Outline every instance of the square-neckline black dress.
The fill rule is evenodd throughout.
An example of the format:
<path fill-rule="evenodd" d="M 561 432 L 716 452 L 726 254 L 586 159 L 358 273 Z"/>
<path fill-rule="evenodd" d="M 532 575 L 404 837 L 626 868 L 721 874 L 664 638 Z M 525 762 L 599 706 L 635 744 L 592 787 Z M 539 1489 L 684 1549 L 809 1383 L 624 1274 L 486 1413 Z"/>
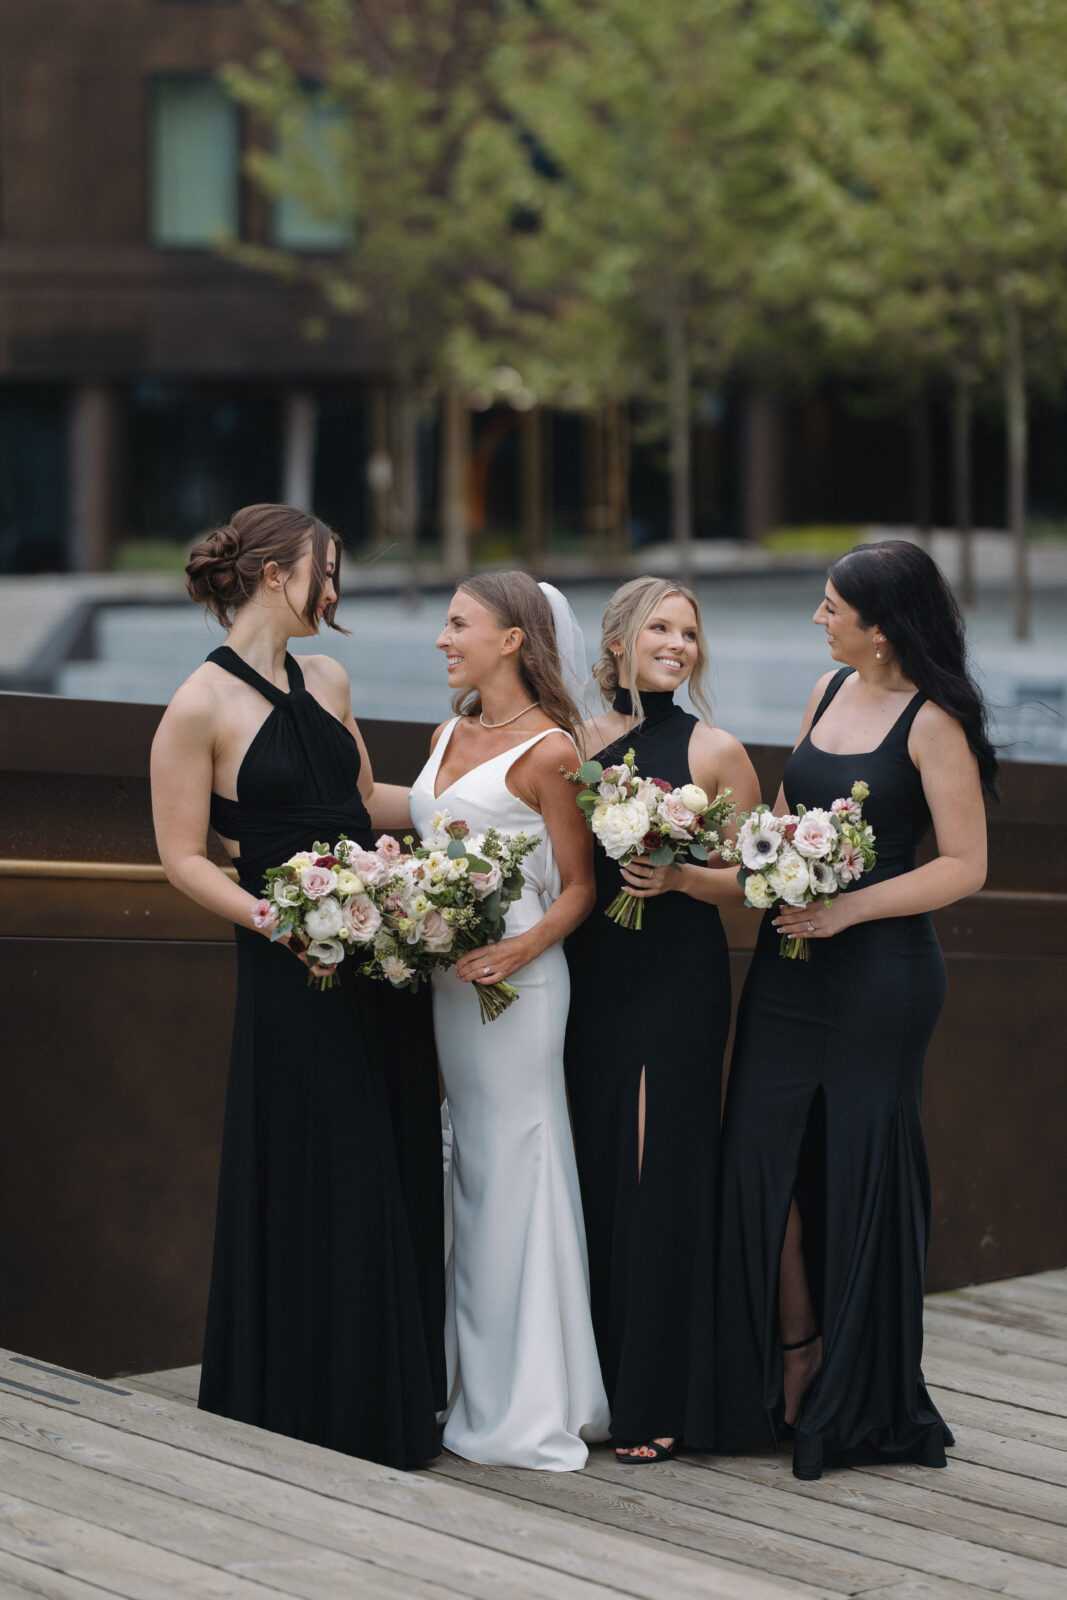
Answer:
<path fill-rule="evenodd" d="M 236 926 L 237 996 L 224 1126 L 216 1230 L 199 1401 L 202 1409 L 399 1468 L 424 1463 L 440 1453 L 435 1411 L 444 1385 L 439 1286 L 433 1271 L 420 1282 L 393 1132 L 388 1078 L 411 1067 L 403 1026 L 393 1026 L 387 1045 L 380 985 L 343 973 L 335 989 L 320 995 L 293 954 L 250 929 Z M 370 847 L 374 837 L 358 786 L 361 763 L 356 739 L 306 689 L 298 663 L 287 654 L 288 695 L 260 675 L 226 645 L 207 658 L 253 687 L 272 705 L 240 764 L 235 801 L 213 794 L 210 821 L 219 833 L 241 845 L 236 865 L 242 886 L 259 896 L 266 868 L 342 833 Z M 435 1071 L 430 1071 L 429 1114 L 436 1125 L 436 1152 L 429 1152 L 425 1183 L 434 1240 L 433 1198 L 440 1190 L 440 1138 Z M 412 1008 L 412 1048 L 425 1050 Z"/>
<path fill-rule="evenodd" d="M 921 1120 L 922 1081 L 926 1050 L 942 1008 L 947 974 L 929 914 L 871 920 L 810 944 L 810 962 L 781 958 L 772 911 L 765 914 L 740 1004 L 723 1128 L 721 1226 L 716 1342 L 718 1448 L 732 1452 L 766 1447 L 783 1436 L 781 1342 L 778 1323 L 778 1272 L 790 1200 L 795 1192 L 803 1219 L 806 1263 L 823 1342 L 823 1366 L 796 1424 L 793 1468 L 798 1478 L 817 1479 L 825 1466 L 909 1462 L 942 1467 L 951 1435 L 929 1397 L 922 1374 L 923 1277 L 930 1230 L 930 1185 Z M 786 763 L 783 778 L 787 805 L 827 808 L 861 779 L 871 788 L 863 812 L 876 834 L 877 866 L 860 881 L 863 887 L 912 870 L 917 845 L 932 823 L 920 776 L 908 752 L 909 730 L 926 697 L 917 692 L 875 751 L 838 755 L 817 748 L 811 733 L 852 669 L 845 666 L 829 681 L 808 733 Z"/>

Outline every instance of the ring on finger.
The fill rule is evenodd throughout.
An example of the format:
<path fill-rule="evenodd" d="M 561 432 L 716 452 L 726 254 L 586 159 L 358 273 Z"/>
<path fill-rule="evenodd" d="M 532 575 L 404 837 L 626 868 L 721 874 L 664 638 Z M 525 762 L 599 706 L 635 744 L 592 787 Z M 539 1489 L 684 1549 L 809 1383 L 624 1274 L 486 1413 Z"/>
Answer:
<path fill-rule="evenodd" d="M 807 921 L 807 927 L 809 934 L 813 934 L 815 930 L 813 922 L 810 920 Z"/>

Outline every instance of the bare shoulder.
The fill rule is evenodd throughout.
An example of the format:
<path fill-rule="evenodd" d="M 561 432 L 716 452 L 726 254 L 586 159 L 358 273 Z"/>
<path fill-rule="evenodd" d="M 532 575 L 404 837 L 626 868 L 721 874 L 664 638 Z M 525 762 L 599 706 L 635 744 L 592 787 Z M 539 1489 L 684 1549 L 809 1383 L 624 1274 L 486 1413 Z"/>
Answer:
<path fill-rule="evenodd" d="M 921 762 L 923 755 L 932 756 L 940 753 L 950 757 L 955 757 L 969 751 L 966 735 L 960 722 L 948 712 L 928 699 L 916 713 L 908 739 L 909 749 L 913 756 Z"/>
<path fill-rule="evenodd" d="M 431 753 L 435 749 L 439 739 L 444 732 L 455 718 L 449 718 L 437 726 L 432 733 L 430 741 L 430 749 Z"/>
<path fill-rule="evenodd" d="M 318 691 L 322 698 L 340 707 L 342 715 L 350 708 L 350 690 L 348 674 L 345 668 L 333 658 L 324 654 L 317 655 L 296 657 L 307 686 L 313 692 Z"/>
<path fill-rule="evenodd" d="M 190 727 L 200 723 L 206 726 L 213 724 L 224 698 L 227 674 L 210 662 L 204 662 L 176 689 L 160 723 Z"/>
<path fill-rule="evenodd" d="M 579 752 L 576 746 L 576 742 L 569 734 L 559 729 L 545 730 L 545 735 L 524 754 L 530 765 L 536 769 L 547 772 L 558 770 L 561 761 L 570 766 L 579 759 Z"/>
<path fill-rule="evenodd" d="M 691 747 L 701 758 L 711 760 L 720 764 L 736 760 L 747 755 L 742 742 L 724 729 L 699 721 L 691 734 Z"/>

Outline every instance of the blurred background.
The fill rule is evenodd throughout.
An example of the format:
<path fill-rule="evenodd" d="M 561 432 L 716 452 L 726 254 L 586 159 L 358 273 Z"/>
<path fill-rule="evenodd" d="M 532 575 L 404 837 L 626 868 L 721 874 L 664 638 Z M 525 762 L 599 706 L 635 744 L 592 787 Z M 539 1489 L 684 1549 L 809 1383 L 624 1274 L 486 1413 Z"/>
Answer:
<path fill-rule="evenodd" d="M 432 647 L 449 582 L 470 567 L 521 564 L 564 584 L 593 636 L 602 602 L 619 578 L 644 569 L 699 579 L 717 661 L 722 719 L 743 737 L 788 743 L 825 647 L 809 624 L 827 559 L 860 539 L 900 533 L 927 543 L 969 610 L 974 653 L 1008 756 L 1061 762 L 1067 754 L 1067 409 L 1061 381 L 1067 342 L 1067 23 L 1041 0 L 765 0 L 585 0 L 13 0 L 0 5 L 0 687 L 160 704 L 216 641 L 183 597 L 181 572 L 192 540 L 246 502 L 281 499 L 316 509 L 345 541 L 348 640 L 335 639 L 362 715 L 437 717 L 443 685 Z"/>

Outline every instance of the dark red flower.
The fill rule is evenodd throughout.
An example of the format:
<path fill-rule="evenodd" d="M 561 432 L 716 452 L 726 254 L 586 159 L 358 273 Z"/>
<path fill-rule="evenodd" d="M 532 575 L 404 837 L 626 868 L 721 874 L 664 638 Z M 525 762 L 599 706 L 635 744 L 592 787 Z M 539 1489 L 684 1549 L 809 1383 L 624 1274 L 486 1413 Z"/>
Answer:
<path fill-rule="evenodd" d="M 660 778 L 650 778 L 649 782 L 654 786 L 665 792 L 670 792 L 672 785 L 668 782 Z"/>
<path fill-rule="evenodd" d="M 644 837 L 641 842 L 643 846 L 646 850 L 654 850 L 658 848 L 661 842 L 660 834 L 650 831 Z"/>
<path fill-rule="evenodd" d="M 326 868 L 332 868 L 338 865 L 338 858 L 333 855 L 317 856 L 313 865 Z"/>

